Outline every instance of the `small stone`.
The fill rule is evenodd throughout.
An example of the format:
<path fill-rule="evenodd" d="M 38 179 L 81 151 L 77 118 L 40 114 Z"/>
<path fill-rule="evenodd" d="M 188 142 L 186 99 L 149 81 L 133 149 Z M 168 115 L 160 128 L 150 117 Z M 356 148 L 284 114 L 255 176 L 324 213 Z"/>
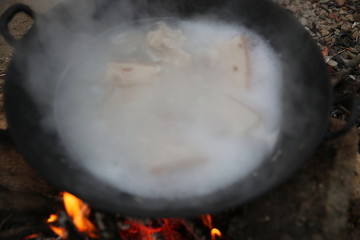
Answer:
<path fill-rule="evenodd" d="M 343 52 L 339 55 L 344 59 L 348 59 L 349 58 L 349 54 L 347 52 Z"/>
<path fill-rule="evenodd" d="M 335 60 L 338 64 L 340 66 L 346 65 L 346 63 L 350 60 L 343 59 L 340 55 L 336 55 L 338 56 L 335 56 Z"/>
<path fill-rule="evenodd" d="M 323 9 L 322 9 L 319 11 L 320 13 L 319 12 L 320 16 L 318 17 L 325 16 L 327 15 L 327 11 Z"/>
<path fill-rule="evenodd" d="M 355 6 L 351 5 L 348 6 L 351 10 L 356 11 L 357 11 L 357 8 Z"/>
<path fill-rule="evenodd" d="M 339 21 L 339 18 L 337 14 L 333 12 L 329 13 L 328 17 L 331 19 L 333 19 L 337 21 Z"/>
<path fill-rule="evenodd" d="M 308 23 L 306 19 L 305 18 L 301 18 L 300 21 L 300 23 L 304 26 L 306 26 Z"/>
<path fill-rule="evenodd" d="M 350 27 L 348 23 L 344 23 L 341 25 L 341 29 L 345 31 L 349 31 L 350 29 Z"/>
<path fill-rule="evenodd" d="M 346 0 L 335 0 L 335 1 L 339 7 L 343 6 L 344 5 Z"/>
<path fill-rule="evenodd" d="M 355 31 L 351 36 L 352 38 L 356 40 L 360 38 L 360 31 Z"/>
<path fill-rule="evenodd" d="M 306 15 L 309 16 L 314 16 L 315 14 L 314 10 L 310 9 L 309 9 L 305 11 L 304 16 Z"/>
<path fill-rule="evenodd" d="M 319 3 L 322 4 L 329 2 L 331 0 L 320 0 Z"/>
<path fill-rule="evenodd" d="M 321 4 L 320 7 L 324 9 L 328 9 L 328 5 L 326 4 Z"/>
<path fill-rule="evenodd" d="M 354 18 L 352 14 L 347 14 L 344 18 L 345 20 L 350 21 L 354 21 Z"/>
<path fill-rule="evenodd" d="M 287 7 L 286 5 L 286 9 L 290 10 L 291 12 L 295 13 L 299 10 L 298 9 L 297 7 L 292 5 L 288 5 Z"/>
<path fill-rule="evenodd" d="M 325 29 L 321 29 L 323 30 L 320 30 L 321 36 L 327 36 L 329 33 L 329 31 Z"/>
<path fill-rule="evenodd" d="M 355 13 L 353 16 L 355 22 L 360 22 L 360 14 Z"/>
<path fill-rule="evenodd" d="M 338 63 L 337 62 L 333 60 L 329 60 L 327 63 L 329 66 L 334 67 L 338 65 Z"/>
<path fill-rule="evenodd" d="M 324 56 L 324 59 L 327 64 L 332 58 L 331 56 Z"/>

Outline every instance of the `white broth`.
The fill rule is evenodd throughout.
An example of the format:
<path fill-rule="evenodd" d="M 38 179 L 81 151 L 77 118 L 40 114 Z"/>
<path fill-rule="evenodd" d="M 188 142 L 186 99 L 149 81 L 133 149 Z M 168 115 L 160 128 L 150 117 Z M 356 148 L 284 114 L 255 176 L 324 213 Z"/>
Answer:
<path fill-rule="evenodd" d="M 282 81 L 280 61 L 271 47 L 260 37 L 247 29 L 223 23 L 200 20 L 182 21 L 177 24 L 164 21 L 145 22 L 143 26 L 124 29 L 121 33 L 111 37 L 111 57 L 103 56 L 93 56 L 103 59 L 102 66 L 86 64 L 76 71 L 83 76 L 72 80 L 71 84 L 60 87 L 57 93 L 56 119 L 58 131 L 70 154 L 78 163 L 92 174 L 117 189 L 140 197 L 174 199 L 194 197 L 214 192 L 244 178 L 264 161 L 276 143 L 280 126 L 281 110 L 280 96 Z M 100 76 L 90 74 L 97 69 L 101 72 Z"/>

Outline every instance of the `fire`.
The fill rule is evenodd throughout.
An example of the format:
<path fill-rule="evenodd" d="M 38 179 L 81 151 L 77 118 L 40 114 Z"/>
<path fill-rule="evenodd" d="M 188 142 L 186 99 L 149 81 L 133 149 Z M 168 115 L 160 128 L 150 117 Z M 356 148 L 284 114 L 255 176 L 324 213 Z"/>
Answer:
<path fill-rule="evenodd" d="M 212 228 L 211 231 L 211 238 L 212 240 L 216 240 L 222 237 L 222 234 L 220 230 L 216 228 Z"/>
<path fill-rule="evenodd" d="M 47 220 L 47 221 L 49 224 L 50 229 L 62 239 L 66 239 L 68 235 L 66 230 L 65 229 L 65 228 L 55 226 L 50 223 L 54 223 L 58 220 L 58 216 L 55 214 L 51 214 Z"/>
<path fill-rule="evenodd" d="M 160 239 L 172 240 L 183 239 L 175 229 L 178 227 L 179 221 L 176 219 L 166 218 L 162 218 L 157 220 L 160 222 L 159 226 L 154 226 L 148 225 L 143 222 L 136 220 L 126 220 L 124 223 L 130 226 L 130 228 L 125 230 L 121 231 L 120 232 L 121 239 L 133 239 L 150 240 L 154 240 L 158 239 L 157 235 L 162 233 L 163 238 Z"/>
<path fill-rule="evenodd" d="M 217 240 L 221 238 L 222 236 L 222 234 L 220 230 L 216 228 L 215 229 L 213 225 L 212 216 L 209 214 L 203 214 L 205 215 L 201 215 L 200 217 L 205 226 L 206 226 L 210 229 L 211 229 L 210 233 L 211 235 L 211 239 L 213 240 Z"/>
<path fill-rule="evenodd" d="M 123 225 L 120 231 L 118 232 L 121 239 L 156 240 L 160 235 L 163 239 L 170 240 L 185 239 L 177 229 L 181 229 L 183 226 L 183 219 L 168 218 L 154 219 L 149 222 L 138 219 L 133 219 L 129 218 L 123 221 Z M 98 231 L 94 225 L 89 219 L 90 211 L 90 207 L 84 202 L 68 192 L 63 192 L 62 195 L 65 211 L 79 232 L 86 234 L 89 238 L 99 238 Z M 52 231 L 58 235 L 60 239 L 67 239 L 69 238 L 67 230 L 58 224 L 65 220 L 61 220 L 65 214 L 51 214 L 47 220 L 47 222 Z M 209 228 L 210 234 L 212 240 L 218 240 L 223 239 L 222 233 L 219 229 L 214 227 L 212 216 L 210 214 L 200 215 L 200 219 L 207 228 Z"/>
<path fill-rule="evenodd" d="M 213 226 L 212 222 L 212 218 L 210 214 L 203 214 L 205 215 L 201 215 L 200 217 L 205 226 L 206 226 L 211 229 Z"/>
<path fill-rule="evenodd" d="M 67 239 L 68 235 L 67 231 L 64 228 L 51 225 L 50 226 L 49 225 L 50 229 L 62 239 Z"/>
<path fill-rule="evenodd" d="M 71 194 L 64 191 L 63 196 L 63 200 L 66 212 L 72 220 L 74 224 L 79 231 L 79 232 L 86 233 L 91 237 L 94 238 L 98 238 L 97 230 L 95 227 L 88 218 L 90 214 L 90 209 L 88 205 L 83 202 L 83 201 Z"/>
<path fill-rule="evenodd" d="M 88 205 L 84 203 L 84 202 L 73 195 L 64 191 L 62 194 L 64 206 L 66 212 L 73 222 L 78 231 L 82 233 L 85 233 L 92 238 L 98 238 L 97 231 L 96 227 L 89 221 L 88 217 L 90 213 L 90 209 Z M 65 228 L 53 225 L 58 221 L 59 217 L 57 214 L 51 214 L 47 220 L 49 224 L 50 229 L 62 239 L 68 239 L 68 234 Z"/>
<path fill-rule="evenodd" d="M 47 220 L 48 223 L 53 223 L 57 221 L 58 220 L 58 216 L 55 214 L 51 214 Z"/>

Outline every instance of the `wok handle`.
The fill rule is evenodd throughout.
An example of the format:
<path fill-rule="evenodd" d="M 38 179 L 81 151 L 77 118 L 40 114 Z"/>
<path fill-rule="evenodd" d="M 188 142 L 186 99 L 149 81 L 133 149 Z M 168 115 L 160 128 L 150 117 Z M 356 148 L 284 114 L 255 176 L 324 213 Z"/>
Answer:
<path fill-rule="evenodd" d="M 0 19 L 0 32 L 4 38 L 9 44 L 13 46 L 17 45 L 20 41 L 21 40 L 17 39 L 10 33 L 9 28 L 9 24 L 16 14 L 21 13 L 21 12 L 26 14 L 32 18 L 34 19 L 35 17 L 34 11 L 28 6 L 24 4 L 15 4 L 13 5 L 4 12 Z"/>
<path fill-rule="evenodd" d="M 350 113 L 348 119 L 348 120 L 344 126 L 340 129 L 334 132 L 329 132 L 325 135 L 325 139 L 328 140 L 341 136 L 349 131 L 354 125 L 358 119 L 359 108 L 360 104 L 360 98 L 355 96 L 343 96 L 345 97 L 336 98 L 333 105 L 337 105 L 347 103 L 350 107 Z"/>

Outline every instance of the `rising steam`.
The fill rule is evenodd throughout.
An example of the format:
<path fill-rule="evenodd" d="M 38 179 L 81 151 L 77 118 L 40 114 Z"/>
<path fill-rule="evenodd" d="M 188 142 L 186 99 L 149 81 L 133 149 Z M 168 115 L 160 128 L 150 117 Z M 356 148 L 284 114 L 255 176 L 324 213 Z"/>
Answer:
<path fill-rule="evenodd" d="M 58 133 L 66 146 L 71 158 L 97 177 L 118 189 L 138 196 L 154 198 L 184 198 L 211 193 L 245 177 L 261 163 L 271 151 L 276 142 L 280 123 L 280 113 L 281 70 L 278 57 L 263 39 L 247 29 L 212 19 L 197 18 L 179 21 L 173 18 L 149 19 L 133 23 L 139 7 L 127 1 L 120 1 L 108 10 L 113 13 L 103 18 L 99 17 L 99 1 L 79 1 L 73 6 L 73 1 L 66 1 L 65 13 L 39 20 L 38 26 L 44 51 L 34 55 L 28 64 L 28 77 L 27 87 L 44 112 L 43 126 L 46 130 Z M 248 68 L 244 70 L 249 82 L 242 86 L 235 86 L 228 82 L 228 76 L 215 67 L 226 63 L 226 59 L 218 57 L 224 42 L 231 44 L 232 39 L 240 39 L 239 35 L 247 41 Z M 109 62 L 125 64 L 155 75 L 153 82 L 130 90 L 120 85 L 110 85 L 105 81 Z M 183 53 L 181 60 L 176 53 L 167 58 L 150 48 L 147 42 L 148 33 L 157 29 L 159 21 L 166 24 L 171 29 L 179 31 L 184 38 L 178 47 Z M 118 25 L 106 30 L 107 22 L 119 21 Z M 240 71 L 242 66 L 234 66 L 233 72 Z M 69 21 L 67 14 L 75 17 Z M 41 63 L 48 67 L 40 69 Z M 54 68 L 59 74 L 54 76 Z"/>

